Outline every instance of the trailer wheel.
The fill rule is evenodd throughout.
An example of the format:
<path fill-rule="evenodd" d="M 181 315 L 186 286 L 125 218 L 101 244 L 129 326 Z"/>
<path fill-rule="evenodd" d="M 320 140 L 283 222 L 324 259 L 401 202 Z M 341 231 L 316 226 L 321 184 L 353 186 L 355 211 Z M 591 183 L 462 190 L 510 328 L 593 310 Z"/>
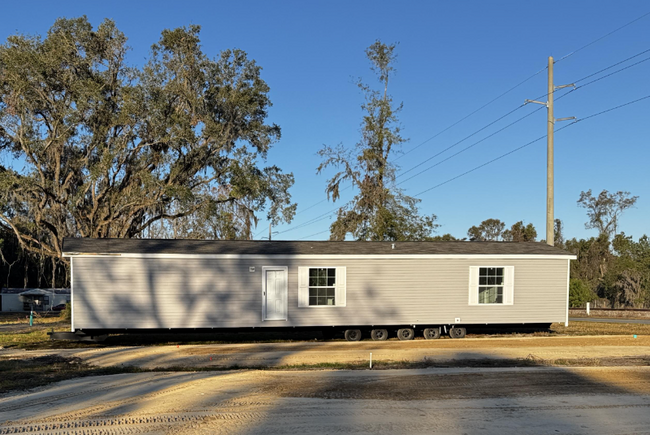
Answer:
<path fill-rule="evenodd" d="M 384 341 L 388 339 L 388 331 L 385 329 L 373 329 L 371 332 L 371 336 L 372 340 L 379 341 Z"/>
<path fill-rule="evenodd" d="M 411 328 L 406 328 L 402 329 L 399 329 L 397 333 L 399 340 L 413 340 L 415 333 L 413 329 Z"/>
<path fill-rule="evenodd" d="M 348 341 L 360 341 L 362 336 L 361 330 L 355 329 L 351 330 L 346 330 L 344 334 L 345 339 Z"/>
<path fill-rule="evenodd" d="M 433 339 L 439 339 L 441 334 L 440 327 L 436 327 L 438 328 L 428 328 L 424 329 L 423 334 L 424 338 L 428 340 Z"/>
<path fill-rule="evenodd" d="M 458 339 L 460 338 L 464 338 L 466 335 L 466 329 L 461 327 L 451 327 L 453 328 L 449 329 L 449 334 L 450 338 Z"/>

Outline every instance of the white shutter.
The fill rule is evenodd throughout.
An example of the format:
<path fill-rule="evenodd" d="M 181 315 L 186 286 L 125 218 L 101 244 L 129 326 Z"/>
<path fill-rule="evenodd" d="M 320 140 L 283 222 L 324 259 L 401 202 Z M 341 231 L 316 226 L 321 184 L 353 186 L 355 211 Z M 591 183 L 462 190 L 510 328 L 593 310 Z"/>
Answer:
<path fill-rule="evenodd" d="M 335 299 L 335 306 L 346 306 L 346 267 L 336 267 L 336 276 Z"/>
<path fill-rule="evenodd" d="M 514 301 L 514 266 L 506 266 L 504 272 L 505 277 L 504 288 L 504 305 L 513 305 Z"/>
<path fill-rule="evenodd" d="M 298 307 L 309 307 L 309 289 L 308 285 L 309 275 L 309 267 L 298 267 Z"/>
<path fill-rule="evenodd" d="M 479 273 L 479 266 L 470 266 L 469 271 L 469 305 L 478 305 L 478 295 Z"/>

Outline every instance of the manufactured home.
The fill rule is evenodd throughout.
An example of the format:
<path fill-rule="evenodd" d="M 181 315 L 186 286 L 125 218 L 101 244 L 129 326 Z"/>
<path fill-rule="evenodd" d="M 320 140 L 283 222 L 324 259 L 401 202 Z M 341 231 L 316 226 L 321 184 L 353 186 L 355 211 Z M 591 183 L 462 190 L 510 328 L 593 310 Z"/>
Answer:
<path fill-rule="evenodd" d="M 445 334 L 461 339 L 472 325 L 543 324 L 568 321 L 569 265 L 574 256 L 560 249 L 539 243 L 477 242 L 340 242 L 318 241 L 223 241 L 71 238 L 63 240 L 64 255 L 71 260 L 72 331 L 78 334 L 97 335 L 110 332 L 175 331 L 241 331 L 287 329 L 320 329 L 325 336 L 342 331 L 348 340 L 355 341 L 366 335 L 380 341 L 395 333 L 401 339 L 412 339 L 417 333 L 433 339 Z"/>

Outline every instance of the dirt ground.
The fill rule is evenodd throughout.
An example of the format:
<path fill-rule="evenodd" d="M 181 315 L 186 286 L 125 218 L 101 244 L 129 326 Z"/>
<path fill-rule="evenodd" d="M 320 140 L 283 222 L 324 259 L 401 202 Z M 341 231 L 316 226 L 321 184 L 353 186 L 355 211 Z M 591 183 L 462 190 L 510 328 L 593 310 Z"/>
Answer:
<path fill-rule="evenodd" d="M 344 433 L 403 434 L 559 434 L 650 434 L 650 368 L 626 367 L 598 368 L 440 369 L 373 371 L 242 371 L 175 373 L 171 372 L 126 374 L 84 378 L 61 382 L 29 392 L 16 393 L 0 398 L 0 434 L 191 434 L 337 434 Z"/>
<path fill-rule="evenodd" d="M 18 349 L 0 349 L 0 358 L 26 358 L 51 355 L 57 355 L 68 358 L 76 357 L 91 365 L 100 367 L 123 366 L 133 366 L 148 369 L 194 368 L 199 369 L 217 368 L 305 366 L 333 363 L 369 363 L 371 353 L 374 362 L 448 362 L 456 367 L 460 362 L 471 360 L 534 360 L 555 362 L 565 360 L 611 358 L 634 358 L 650 356 L 650 336 L 566 336 L 562 337 L 551 337 L 451 339 L 377 342 L 370 341 L 352 342 L 342 341 L 222 344 L 137 347 L 113 347 L 85 349 L 53 349 L 29 351 Z"/>
<path fill-rule="evenodd" d="M 0 360 L 19 362 L 39 357 L 59 358 L 62 362 L 73 360 L 103 370 L 159 370 L 151 372 L 89 376 L 55 383 L 25 391 L 0 394 L 0 434 L 77 435 L 144 434 L 453 434 L 520 435 L 524 433 L 545 434 L 650 434 L 650 336 L 635 328 L 633 334 L 600 336 L 570 335 L 519 336 L 379 342 L 311 341 L 143 346 L 119 346 L 26 350 L 16 347 L 0 348 Z M 380 370 L 376 368 L 417 367 L 423 365 L 431 368 L 403 370 Z M 357 370 L 322 370 L 336 365 Z M 594 325 L 579 325 L 580 332 L 593 330 Z M 367 369 L 372 352 L 374 370 Z M 615 326 L 629 332 L 632 326 Z M 245 370 L 228 370 L 234 367 L 249 367 Z"/>

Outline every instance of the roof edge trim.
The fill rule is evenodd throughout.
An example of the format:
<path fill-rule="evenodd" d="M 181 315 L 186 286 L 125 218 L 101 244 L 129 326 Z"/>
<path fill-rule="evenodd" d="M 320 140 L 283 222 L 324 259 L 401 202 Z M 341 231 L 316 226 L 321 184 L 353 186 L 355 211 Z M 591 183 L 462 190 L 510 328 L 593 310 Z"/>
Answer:
<path fill-rule="evenodd" d="M 573 260 L 577 259 L 577 255 L 567 254 L 454 254 L 186 254 L 176 253 L 172 254 L 168 253 L 123 253 L 119 254 L 111 253 L 104 254 L 98 253 L 86 253 L 64 252 L 63 257 L 109 257 L 138 258 L 158 258 L 211 259 L 312 259 L 316 260 L 321 259 L 439 259 L 478 258 L 482 259 L 491 258 L 532 259 L 566 259 Z"/>

